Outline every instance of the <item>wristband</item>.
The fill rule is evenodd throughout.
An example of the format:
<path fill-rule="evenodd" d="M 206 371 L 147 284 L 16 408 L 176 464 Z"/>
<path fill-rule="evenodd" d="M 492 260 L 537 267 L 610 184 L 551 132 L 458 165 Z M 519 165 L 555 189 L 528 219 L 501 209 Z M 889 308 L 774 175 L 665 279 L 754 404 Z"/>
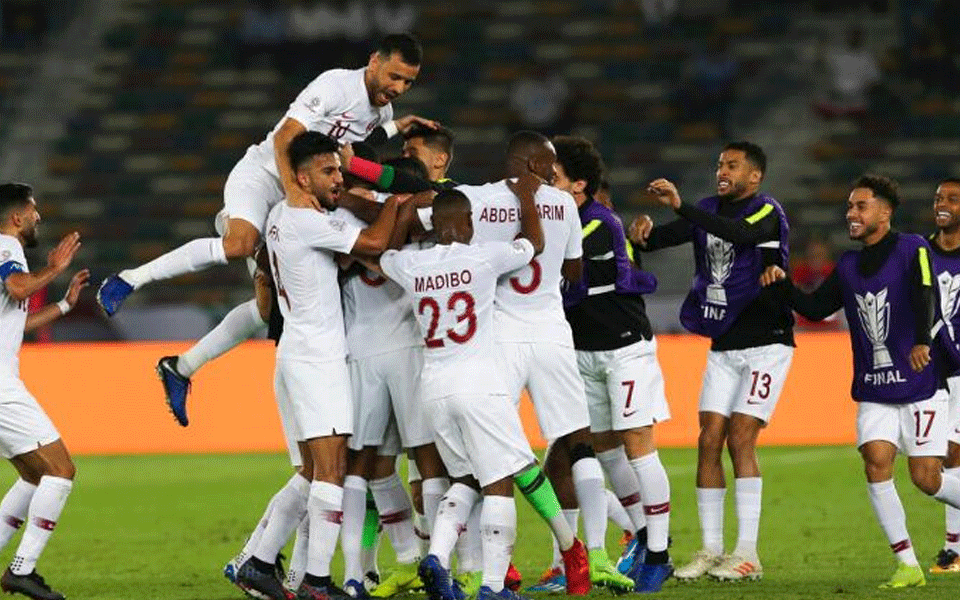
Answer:
<path fill-rule="evenodd" d="M 397 125 L 396 121 L 390 121 L 384 125 L 383 124 L 383 128 L 388 138 L 394 137 L 399 131 L 398 125 Z"/>
<path fill-rule="evenodd" d="M 66 299 L 63 299 L 56 303 L 56 304 L 62 315 L 66 314 L 73 308 Z"/>

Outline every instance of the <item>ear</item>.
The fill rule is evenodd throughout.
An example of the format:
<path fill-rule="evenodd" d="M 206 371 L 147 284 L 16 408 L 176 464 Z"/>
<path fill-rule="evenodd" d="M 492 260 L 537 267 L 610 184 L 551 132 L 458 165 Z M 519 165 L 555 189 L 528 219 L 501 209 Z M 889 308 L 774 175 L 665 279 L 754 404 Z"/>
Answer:
<path fill-rule="evenodd" d="M 435 168 L 444 167 L 448 165 L 450 160 L 450 156 L 448 153 L 440 151 L 435 156 Z"/>
<path fill-rule="evenodd" d="M 368 65 L 371 68 L 376 69 L 379 65 L 380 60 L 379 59 L 379 54 L 378 50 L 371 53 L 369 58 Z"/>
<path fill-rule="evenodd" d="M 762 181 L 763 175 L 761 171 L 757 169 L 753 169 L 750 174 L 750 183 L 757 185 Z"/>
<path fill-rule="evenodd" d="M 573 182 L 572 183 L 572 188 L 575 193 L 583 193 L 585 189 L 586 185 L 586 180 L 578 180 Z"/>
<path fill-rule="evenodd" d="M 298 170 L 295 175 L 297 181 L 300 186 L 307 189 L 309 183 L 309 179 L 306 173 L 300 170 Z"/>

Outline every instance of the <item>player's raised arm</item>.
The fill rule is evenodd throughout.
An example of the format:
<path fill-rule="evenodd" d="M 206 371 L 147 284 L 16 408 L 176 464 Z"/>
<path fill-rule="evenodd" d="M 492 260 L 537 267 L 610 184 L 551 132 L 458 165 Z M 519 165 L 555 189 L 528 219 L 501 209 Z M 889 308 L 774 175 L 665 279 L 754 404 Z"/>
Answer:
<path fill-rule="evenodd" d="M 350 253 L 354 256 L 363 257 L 376 257 L 388 248 L 396 222 L 400 204 L 397 196 L 391 196 L 385 201 L 378 217 L 371 225 L 361 231 Z"/>
<path fill-rule="evenodd" d="M 67 268 L 81 245 L 79 233 L 76 232 L 66 235 L 48 255 L 48 265 L 36 273 L 25 272 L 22 265 L 17 265 L 12 261 L 1 264 L 0 269 L 6 268 L 8 272 L 3 279 L 6 289 L 12 298 L 19 301 L 25 300 L 39 290 L 45 287 Z"/>
<path fill-rule="evenodd" d="M 663 225 L 655 226 L 651 218 L 647 215 L 640 215 L 631 224 L 628 231 L 628 237 L 633 247 L 634 252 L 642 252 L 653 251 L 693 242 L 693 227 L 691 222 L 681 218 Z"/>
<path fill-rule="evenodd" d="M 542 225 L 535 203 L 535 195 L 543 180 L 532 171 L 528 171 L 519 177 L 516 182 L 508 181 L 507 185 L 520 201 L 520 231 L 518 237 L 523 237 L 530 241 L 534 248 L 535 255 L 540 254 L 543 250 L 545 243 Z"/>
<path fill-rule="evenodd" d="M 294 118 L 287 117 L 275 133 L 273 139 L 275 160 L 281 184 L 287 199 L 293 204 L 297 204 L 307 201 L 317 209 L 321 208 L 319 201 L 305 190 L 298 182 L 293 167 L 288 159 L 290 143 L 296 137 L 307 130 L 304 125 Z"/>
<path fill-rule="evenodd" d="M 777 265 L 769 265 L 761 275 L 760 282 L 762 286 L 779 285 L 784 286 L 784 291 L 787 295 L 789 306 L 799 314 L 812 321 L 821 321 L 842 308 L 842 299 L 840 291 L 839 279 L 836 270 L 832 271 L 826 280 L 812 292 L 807 293 L 795 287 L 792 281 L 787 275 L 783 268 Z"/>
<path fill-rule="evenodd" d="M 67 292 L 63 299 L 58 302 L 45 305 L 39 310 L 28 315 L 25 321 L 24 331 L 29 332 L 47 325 L 69 312 L 77 303 L 81 290 L 89 285 L 90 270 L 84 269 L 73 275 Z"/>

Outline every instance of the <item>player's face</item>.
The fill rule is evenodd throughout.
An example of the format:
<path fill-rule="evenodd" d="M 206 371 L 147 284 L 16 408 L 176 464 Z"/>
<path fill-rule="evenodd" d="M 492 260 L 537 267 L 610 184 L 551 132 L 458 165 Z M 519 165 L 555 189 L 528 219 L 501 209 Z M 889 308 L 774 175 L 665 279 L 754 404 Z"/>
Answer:
<path fill-rule="evenodd" d="M 883 221 L 889 219 L 890 209 L 886 202 L 875 197 L 872 190 L 868 188 L 855 188 L 851 193 L 847 202 L 847 208 L 846 219 L 848 223 L 848 232 L 851 240 L 862 240 L 876 233 Z"/>
<path fill-rule="evenodd" d="M 759 185 L 760 173 L 747 159 L 746 154 L 741 150 L 726 150 L 719 157 L 716 173 L 716 190 L 719 197 L 727 199 L 737 199 L 746 197 L 755 186 Z"/>
<path fill-rule="evenodd" d="M 950 183 L 944 183 L 939 186 L 936 192 L 934 206 L 936 226 L 940 229 L 949 229 L 954 230 L 960 227 L 960 184 Z"/>
<path fill-rule="evenodd" d="M 417 159 L 422 163 L 432 172 L 443 167 L 445 162 L 445 153 L 435 149 L 425 144 L 423 138 L 410 138 L 405 141 L 402 151 L 402 156 Z"/>
<path fill-rule="evenodd" d="M 20 234 L 23 240 L 25 247 L 32 248 L 38 246 L 37 233 L 37 225 L 40 220 L 40 216 L 37 210 L 35 200 L 31 197 L 27 206 L 23 208 L 20 214 L 21 223 L 20 224 Z"/>
<path fill-rule="evenodd" d="M 584 182 L 581 180 L 573 181 L 566 175 L 565 171 L 560 163 L 556 162 L 554 165 L 554 174 L 555 174 L 552 186 L 575 196 L 579 193 L 582 193 L 584 189 Z"/>
<path fill-rule="evenodd" d="M 556 153 L 553 144 L 548 141 L 536 151 L 528 167 L 531 171 L 545 181 L 547 185 L 553 185 L 557 174 L 556 169 L 557 164 L 556 159 Z"/>
<path fill-rule="evenodd" d="M 298 180 L 305 189 L 318 198 L 322 206 L 331 210 L 337 207 L 340 194 L 343 187 L 343 177 L 340 171 L 340 159 L 338 154 L 330 153 L 313 156 L 311 160 L 300 167 L 297 174 Z"/>
<path fill-rule="evenodd" d="M 368 90 L 372 104 L 376 106 L 385 106 L 404 93 L 411 87 L 419 72 L 420 67 L 404 63 L 400 54 L 395 52 L 385 59 L 376 51 L 371 57 L 369 67 L 372 77 L 372 84 Z"/>

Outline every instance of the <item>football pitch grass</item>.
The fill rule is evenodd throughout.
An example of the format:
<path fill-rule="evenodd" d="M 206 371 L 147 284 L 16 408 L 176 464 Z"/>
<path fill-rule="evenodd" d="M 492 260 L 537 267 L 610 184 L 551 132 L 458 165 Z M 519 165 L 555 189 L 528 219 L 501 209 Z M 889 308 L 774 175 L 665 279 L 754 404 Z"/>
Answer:
<path fill-rule="evenodd" d="M 244 597 L 220 573 L 225 562 L 237 552 L 269 499 L 290 474 L 285 454 L 244 455 L 78 457 L 78 479 L 59 526 L 37 570 L 70 599 L 230 600 Z M 706 581 L 683 584 L 671 579 L 656 597 L 709 599 L 748 598 L 897 598 L 940 599 L 960 596 L 960 575 L 928 576 L 926 588 L 891 591 L 876 590 L 892 573 L 896 564 L 871 509 L 859 457 L 851 447 L 761 448 L 764 489 L 759 551 L 765 572 L 763 581 L 728 584 Z M 672 483 L 672 554 L 675 564 L 684 562 L 700 546 L 694 489 L 695 451 L 666 449 L 660 453 Z M 900 459 L 896 479 L 906 510 L 913 541 L 925 571 L 943 543 L 943 506 L 914 489 Z M 526 586 L 533 583 L 551 559 L 549 530 L 518 496 L 519 531 L 514 556 Z M 736 538 L 732 488 L 727 493 L 726 542 L 728 551 Z M 386 539 L 381 546 L 381 572 L 388 573 L 393 559 Z M 611 524 L 608 535 L 611 558 L 619 554 L 619 531 Z M 4 490 L 14 480 L 13 470 L 8 468 L 0 479 Z M 9 561 L 19 536 L 5 549 L 1 560 Z M 339 555 L 334 564 L 335 578 L 342 573 Z M 610 595 L 599 589 L 592 596 Z"/>

